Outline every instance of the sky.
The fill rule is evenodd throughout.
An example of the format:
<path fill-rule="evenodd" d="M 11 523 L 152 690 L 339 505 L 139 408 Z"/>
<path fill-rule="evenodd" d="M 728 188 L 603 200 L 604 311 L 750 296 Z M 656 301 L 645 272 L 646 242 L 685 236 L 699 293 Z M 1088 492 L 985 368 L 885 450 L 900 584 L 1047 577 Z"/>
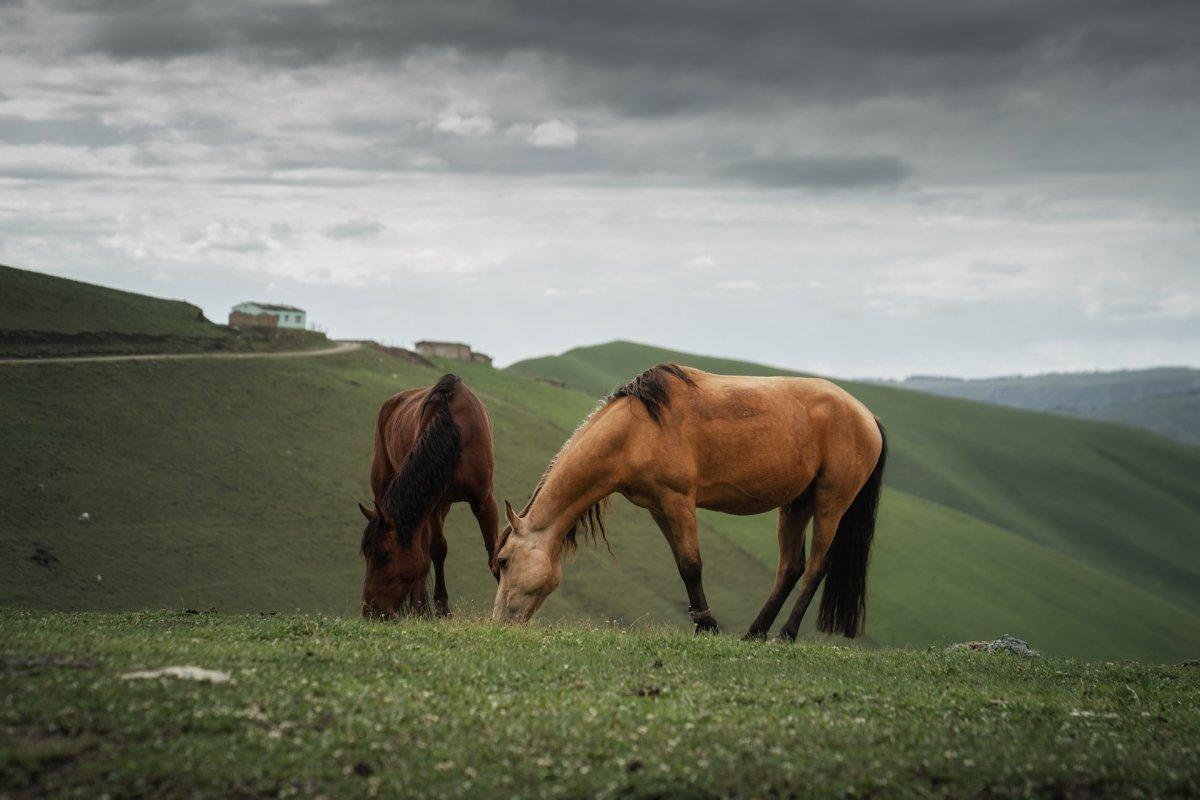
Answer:
<path fill-rule="evenodd" d="M 849 0 L 760 2 L 697 0 L 330 2 L 283 0 L 0 2 L 0 263 L 197 303 L 217 322 L 243 299 L 297 304 L 334 337 L 376 339 L 404 346 L 423 338 L 462 340 L 504 362 L 620 338 L 843 376 L 986 375 L 1200 363 L 1200 2 L 1090 0 Z"/>

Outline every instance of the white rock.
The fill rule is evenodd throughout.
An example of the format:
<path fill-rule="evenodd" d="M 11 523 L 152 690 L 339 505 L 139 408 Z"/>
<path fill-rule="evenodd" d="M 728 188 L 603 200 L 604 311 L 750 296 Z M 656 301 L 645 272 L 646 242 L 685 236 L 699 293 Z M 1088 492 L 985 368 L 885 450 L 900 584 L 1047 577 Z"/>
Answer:
<path fill-rule="evenodd" d="M 84 512 L 79 515 L 78 520 L 81 523 L 87 523 L 91 520 L 89 512 Z"/>
<path fill-rule="evenodd" d="M 224 683 L 231 680 L 231 675 L 225 672 L 193 666 L 171 666 L 158 669 L 136 671 L 125 673 L 120 676 L 122 680 L 151 679 L 163 677 L 171 677 L 188 680 L 203 681 L 214 683 Z"/>

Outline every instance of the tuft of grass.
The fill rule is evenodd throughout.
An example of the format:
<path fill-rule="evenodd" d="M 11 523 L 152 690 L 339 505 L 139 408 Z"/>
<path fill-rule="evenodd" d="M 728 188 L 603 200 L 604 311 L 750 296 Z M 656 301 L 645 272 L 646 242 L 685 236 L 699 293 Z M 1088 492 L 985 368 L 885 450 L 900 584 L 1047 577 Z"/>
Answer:
<path fill-rule="evenodd" d="M 71 614 L 6 610 L 0 621 L 0 783 L 6 793 L 52 795 L 174 796 L 353 795 L 465 797 L 965 797 L 1190 797 L 1200 793 L 1200 674 L 1195 667 L 1083 662 L 942 651 L 866 650 L 808 644 L 794 646 L 599 626 L 501 627 L 471 619 L 382 623 L 316 615 L 234 616 L 177 613 Z M 125 671 L 169 665 L 195 665 L 231 672 L 232 682 L 218 685 L 173 679 L 120 680 Z"/>

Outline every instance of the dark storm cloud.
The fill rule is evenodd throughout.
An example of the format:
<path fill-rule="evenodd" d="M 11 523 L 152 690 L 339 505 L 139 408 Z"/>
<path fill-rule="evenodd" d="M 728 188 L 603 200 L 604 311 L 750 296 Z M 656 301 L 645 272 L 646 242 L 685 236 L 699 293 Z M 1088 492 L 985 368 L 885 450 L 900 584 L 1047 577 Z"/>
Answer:
<path fill-rule="evenodd" d="M 483 59 L 515 53 L 535 53 L 570 75 L 572 87 L 632 114 L 661 114 L 724 103 L 765 101 L 777 95 L 835 99 L 980 89 L 1061 70 L 1164 69 L 1163 88 L 1183 88 L 1196 73 L 1200 55 L 1194 34 L 1200 24 L 1200 4 L 1194 2 L 1093 0 L 1001 2 L 842 0 L 802 3 L 773 0 L 751 4 L 710 0 L 616 0 L 584 4 L 545 0 L 522 2 L 451 0 L 401 3 L 374 1 L 316 4 L 281 2 L 177 4 L 115 1 L 61 5 L 79 23 L 69 49 L 123 59 L 165 59 L 217 52 L 245 60 L 297 65 L 341 61 L 387 64 L 422 49 L 450 48 Z"/>
<path fill-rule="evenodd" d="M 889 157 L 825 158 L 808 157 L 804 158 L 763 158 L 746 160 L 724 166 L 718 172 L 723 176 L 742 180 L 758 185 L 777 188 L 800 187 L 825 188 L 852 188 L 897 185 L 910 174 L 911 168 L 901 160 Z"/>

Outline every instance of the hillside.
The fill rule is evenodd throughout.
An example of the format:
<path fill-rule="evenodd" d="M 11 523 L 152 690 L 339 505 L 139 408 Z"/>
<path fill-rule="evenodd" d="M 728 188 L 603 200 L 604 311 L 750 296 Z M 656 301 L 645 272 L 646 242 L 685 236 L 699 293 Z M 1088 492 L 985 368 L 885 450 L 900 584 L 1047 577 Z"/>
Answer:
<path fill-rule="evenodd" d="M 43 614 L 0 611 L 4 668 L 0 673 L 0 793 L 6 796 L 92 796 L 100 786 L 113 797 L 176 796 L 595 797 L 1195 797 L 1200 791 L 1195 745 L 1200 738 L 1200 671 L 1194 667 L 1105 664 L 959 652 L 866 651 L 813 645 L 783 646 L 660 631 L 628 632 L 607 627 L 511 628 L 460 620 L 392 625 L 318 616 L 238 617 L 203 614 Z M 122 675 L 170 665 L 194 665 L 226 673 L 230 680 L 217 684 L 166 678 L 123 680 Z"/>
<path fill-rule="evenodd" d="M 585 395 L 559 390 L 477 365 L 444 362 L 440 369 L 421 368 L 378 351 L 367 350 L 313 359 L 210 360 L 55 364 L 2 367 L 6 390 L 0 398 L 0 563 L 0 603 L 63 609 L 218 608 L 224 611 L 294 610 L 356 613 L 362 574 L 358 544 L 363 524 L 354 503 L 368 498 L 367 479 L 374 421 L 380 401 L 403 388 L 433 383 L 442 372 L 454 369 L 486 400 L 497 432 L 497 493 L 516 499 L 530 491 L 550 458 L 592 404 Z M 620 562 L 584 553 L 549 616 L 685 621 L 686 602 L 670 555 L 653 525 L 624 507 L 612 519 L 628 534 L 612 544 Z M 495 588 L 473 518 L 464 507 L 451 514 L 449 576 L 452 603 L 489 608 Z M 769 586 L 770 573 L 738 548 L 717 538 L 712 544 L 725 588 L 713 587 L 734 616 L 749 619 L 756 598 L 734 594 L 738 585 Z M 34 560 L 40 548 L 57 559 L 48 566 Z M 92 522 L 75 522 L 85 510 Z"/>
<path fill-rule="evenodd" d="M 842 385 L 869 405 L 886 424 L 892 449 L 873 576 L 873 620 L 887 613 L 907 618 L 906 627 L 932 633 L 946 617 L 1003 615 L 1011 620 L 1018 597 L 1030 598 L 1030 604 L 1019 625 L 1040 625 L 1067 612 L 1092 633 L 1094 653 L 1136 631 L 1140 637 L 1159 625 L 1164 636 L 1192 642 L 1200 606 L 1200 518 L 1200 450 L 1132 429 L 933 396 L 882 385 L 842 381 Z M 674 361 L 725 374 L 792 374 L 772 367 L 665 350 L 627 342 L 614 342 L 511 365 L 511 373 L 558 379 L 595 397 L 655 362 Z M 773 566 L 777 557 L 769 519 L 706 514 L 704 522 Z M 1110 626 L 1122 619 L 1120 634 Z"/>
<path fill-rule="evenodd" d="M 1052 412 L 1121 423 L 1152 431 L 1177 441 L 1200 445 L 1200 370 L 1179 367 L 1083 373 L 1070 373 L 978 379 L 964 379 L 918 376 L 910 377 L 897 384 L 903 388 L 1033 410 Z"/>
<path fill-rule="evenodd" d="M 443 371 L 456 370 L 489 407 L 496 433 L 498 496 L 522 503 L 551 456 L 594 404 L 593 397 L 487 367 L 446 361 L 433 370 L 368 349 L 319 358 L 1 365 L 6 389 L 0 401 L 0 604 L 72 610 L 199 609 L 354 613 L 360 585 L 358 500 L 366 499 L 373 422 L 380 400 L 405 387 L 431 384 Z M 1041 543 L 1020 526 L 951 503 L 964 480 L 981 508 L 1053 520 L 1037 495 L 1020 504 L 975 485 L 974 445 L 952 432 L 926 443 L 922 420 L 958 408 L 959 426 L 994 425 L 993 413 L 1013 414 L 1034 428 L 1023 436 L 1053 438 L 1061 426 L 1106 427 L 873 387 L 912 400 L 911 409 L 887 408 L 895 455 L 872 574 L 869 643 L 931 645 L 1014 632 L 1048 652 L 1083 657 L 1177 660 L 1200 653 L 1200 623 L 1189 588 L 1157 591 L 1137 575 L 1122 573 Z M 618 500 L 609 529 L 616 558 L 583 551 L 543 613 L 546 619 L 582 618 L 686 627 L 686 597 L 668 549 L 647 514 Z M 729 633 L 740 633 L 752 619 L 773 582 L 775 545 L 771 520 L 708 514 L 700 529 L 709 599 Z M 449 517 L 451 601 L 459 611 L 490 607 L 494 587 L 470 513 L 460 508 Z M 1097 498 L 1092 520 L 1116 513 L 1120 522 L 1149 511 L 1145 486 L 1104 461 L 1083 465 L 1113 476 L 1110 491 L 1128 493 L 1131 508 L 1114 511 L 1117 501 Z M 1168 524 L 1176 517 L 1190 524 L 1195 507 L 1175 504 L 1161 513 Z M 1190 449 L 1181 448 L 1176 482 L 1186 490 Z M 1130 448 L 1124 456 L 1157 464 L 1164 453 Z M 943 501 L 910 490 L 923 482 L 944 495 Z M 1179 572 L 1196 568 L 1181 549 Z M 1137 444 L 1149 436 L 1114 428 Z M 1046 539 L 1066 534 L 1046 523 Z M 85 510 L 93 521 L 75 522 Z"/>
<path fill-rule="evenodd" d="M 0 357 L 38 357 L 68 355 L 304 349 L 329 344 L 323 335 L 305 331 L 281 331 L 249 330 L 241 332 L 208 321 L 197 306 L 182 301 L 167 300 L 0 265 Z"/>

